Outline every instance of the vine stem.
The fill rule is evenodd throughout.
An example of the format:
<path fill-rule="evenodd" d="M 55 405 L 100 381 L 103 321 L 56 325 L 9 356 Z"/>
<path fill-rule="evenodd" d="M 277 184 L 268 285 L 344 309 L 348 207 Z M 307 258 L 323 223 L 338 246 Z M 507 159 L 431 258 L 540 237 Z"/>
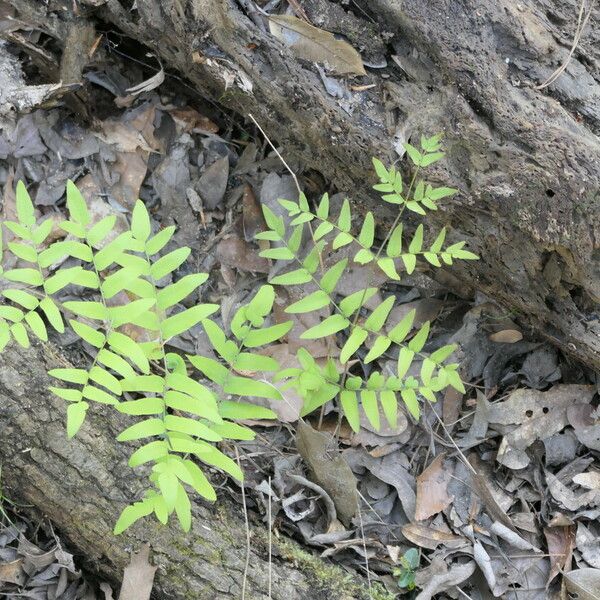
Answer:
<path fill-rule="evenodd" d="M 372 262 L 376 264 L 393 232 L 397 226 L 403 214 L 406 204 L 404 203 L 398 213 L 392 225 L 389 229 L 385 238 L 378 250 Z M 367 290 L 371 287 L 373 280 L 373 276 L 371 272 L 367 285 L 363 291 L 362 297 L 360 302 L 350 329 L 350 334 L 354 330 L 357 324 L 361 309 L 362 309 L 366 298 Z M 415 172 L 412 177 L 406 197 L 405 202 L 409 199 L 413 188 L 420 170 L 420 165 L 417 165 Z M 342 375 L 341 384 L 343 390 L 348 376 L 349 362 L 347 361 L 344 367 L 344 371 Z M 338 415 L 338 421 L 336 429 L 336 436 L 339 434 L 343 412 L 341 410 Z"/>
<path fill-rule="evenodd" d="M 144 248 L 144 256 L 148 266 L 148 281 L 152 284 L 155 302 L 154 307 L 154 312 L 157 318 L 159 326 L 158 333 L 158 342 L 160 346 L 162 362 L 165 374 L 165 378 L 163 378 L 163 391 L 162 396 L 163 404 L 162 421 L 165 421 L 167 414 L 167 407 L 165 398 L 167 390 L 166 378 L 170 372 L 168 367 L 165 350 L 165 343 L 160 325 L 162 320 L 162 315 L 158 306 L 158 295 L 156 281 L 151 273 L 152 260 Z M 169 450 L 172 450 L 172 446 L 168 435 L 163 434 L 163 438 L 167 443 Z"/>

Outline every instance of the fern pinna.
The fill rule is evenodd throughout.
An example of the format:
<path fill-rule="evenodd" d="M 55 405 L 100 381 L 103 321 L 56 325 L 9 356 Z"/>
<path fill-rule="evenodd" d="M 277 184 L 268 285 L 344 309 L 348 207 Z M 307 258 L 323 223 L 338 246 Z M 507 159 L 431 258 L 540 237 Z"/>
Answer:
<path fill-rule="evenodd" d="M 66 329 L 60 312 L 70 315 L 68 322 L 75 333 L 94 350 L 90 367 L 52 369 L 49 374 L 63 383 L 50 389 L 67 402 L 67 433 L 72 438 L 83 424 L 91 401 L 111 406 L 120 412 L 140 419 L 117 436 L 119 441 L 144 440 L 128 461 L 131 467 L 150 464 L 149 487 L 143 498 L 124 509 L 114 529 L 118 534 L 140 518 L 153 513 L 163 524 L 174 511 L 184 531 L 192 525 L 188 488 L 211 501 L 217 495 L 197 462 L 216 467 L 242 481 L 240 466 L 215 446 L 215 441 L 252 439 L 255 433 L 234 421 L 242 419 L 268 419 L 277 416 L 269 409 L 239 401 L 240 397 L 250 395 L 278 399 L 281 393 L 271 384 L 235 374 L 251 367 L 253 371 L 276 371 L 279 367 L 276 360 L 246 350 L 277 341 L 291 326 L 291 322 L 263 328 L 275 298 L 272 286 L 263 286 L 249 304 L 239 309 L 230 326 L 237 342 L 227 340 L 219 324 L 208 319 L 220 306 L 213 304 L 197 304 L 181 311 L 178 304 L 205 283 L 208 274 L 191 274 L 167 285 L 161 285 L 187 260 L 191 249 L 182 247 L 163 254 L 176 229 L 169 226 L 152 236 L 149 216 L 142 201 L 135 203 L 130 230 L 114 235 L 115 217 L 111 215 L 92 225 L 85 201 L 72 181 L 67 186 L 68 220 L 58 223 L 69 239 L 54 242 L 42 249 L 54 223 L 50 218 L 36 226 L 34 207 L 22 182 L 16 189 L 17 222 L 3 222 L 6 229 L 21 241 L 8 241 L 7 250 L 29 266 L 2 271 L 2 278 L 17 285 L 1 292 L 15 305 L 0 305 L 0 343 L 2 350 L 11 339 L 27 348 L 31 333 L 45 342 L 49 338 L 39 310 L 60 334 Z M 225 364 L 203 356 L 182 357 L 167 350 L 169 340 L 202 322 L 214 347 Z M 52 297 L 69 285 L 83 286 L 92 297 L 83 300 L 59 302 Z M 222 389 L 220 395 L 188 374 L 194 366 Z M 51 269 L 68 257 L 81 261 L 81 266 Z M 145 332 L 145 342 L 136 341 L 128 331 Z M 123 291 L 128 301 L 114 306 L 114 298 Z"/>
<path fill-rule="evenodd" d="M 405 208 L 419 215 L 426 215 L 426 209 L 437 210 L 437 201 L 454 194 L 456 190 L 444 187 L 434 188 L 419 177 L 421 170 L 442 158 L 439 136 L 421 139 L 421 151 L 408 143 L 404 146 L 414 165 L 414 172 L 406 191 L 401 173 L 393 167 L 387 169 L 377 158 L 373 161 L 379 180 L 375 188 L 386 202 L 399 205 L 399 212 L 391 229 L 380 246 L 375 247 L 375 222 L 372 212 L 367 213 L 358 236 L 352 235 L 352 217 L 349 200 L 344 200 L 336 220 L 330 218 L 329 199 L 325 193 L 314 212 L 302 193 L 297 201 L 279 200 L 290 220 L 287 226 L 284 219 L 264 205 L 263 209 L 268 231 L 256 235 L 258 239 L 271 242 L 274 246 L 261 253 L 262 257 L 292 262 L 295 268 L 270 280 L 272 284 L 289 286 L 310 284 L 316 290 L 284 309 L 291 314 L 325 310 L 329 314 L 319 324 L 304 331 L 300 337 L 309 340 L 335 335 L 342 341 L 338 361 L 344 366 L 341 374 L 332 356 L 325 365 L 319 365 L 306 350 L 300 349 L 297 355 L 300 366 L 279 372 L 275 378 L 288 380 L 286 385 L 295 387 L 305 400 L 303 414 L 307 414 L 335 398 L 354 432 L 360 429 L 360 405 L 373 428 L 380 429 L 379 404 L 390 425 L 395 426 L 397 415 L 397 396 L 401 397 L 410 413 L 416 418 L 420 417 L 419 395 L 434 403 L 436 393 L 449 385 L 464 393 L 464 387 L 457 372 L 458 364 L 446 362 L 455 349 L 453 345 L 445 346 L 428 355 L 421 353 L 429 335 L 430 323 L 425 323 L 409 340 L 415 316 L 414 309 L 398 323 L 387 323 L 396 299 L 391 294 L 377 306 L 367 308 L 367 302 L 378 292 L 377 288 L 368 286 L 340 299 L 335 292 L 342 278 L 348 276 L 348 258 L 342 258 L 323 273 L 322 255 L 326 248 L 331 252 L 352 245 L 352 261 L 362 264 L 374 263 L 391 280 L 400 280 L 398 269 L 402 267 L 411 274 L 420 257 L 433 266 L 450 265 L 454 259 L 474 260 L 477 256 L 463 248 L 465 241 L 445 246 L 445 228 L 440 232 L 429 247 L 424 247 L 424 226 L 419 224 L 410 242 L 404 240 L 401 218 Z M 350 361 L 363 347 L 362 362 L 368 364 L 385 354 L 390 354 L 393 346 L 397 347 L 398 356 L 396 374 L 387 376 L 375 370 L 366 378 L 350 373 Z M 303 250 L 304 227 L 310 223 L 310 250 Z M 408 373 L 417 354 L 422 360 L 418 376 Z"/>

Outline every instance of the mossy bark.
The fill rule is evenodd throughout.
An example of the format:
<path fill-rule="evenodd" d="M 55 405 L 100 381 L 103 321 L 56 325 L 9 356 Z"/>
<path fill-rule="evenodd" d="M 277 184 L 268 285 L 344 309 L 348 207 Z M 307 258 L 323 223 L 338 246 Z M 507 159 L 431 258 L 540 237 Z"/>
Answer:
<path fill-rule="evenodd" d="M 126 463 L 134 446 L 115 442 L 116 435 L 127 426 L 128 419 L 108 407 L 96 404 L 89 410 L 87 420 L 75 438 L 68 441 L 65 430 L 65 402 L 46 391 L 51 382 L 46 370 L 66 365 L 65 361 L 52 345 L 47 344 L 27 350 L 11 347 L 0 354 L 0 448 L 4 495 L 20 503 L 32 506 L 52 521 L 61 536 L 82 559 L 87 568 L 115 583 L 119 580 L 132 550 L 139 549 L 144 542 L 151 543 L 153 562 L 158 565 L 155 589 L 156 597 L 206 600 L 240 598 L 246 555 L 246 532 L 241 509 L 223 494 L 215 505 L 195 501 L 192 530 L 186 535 L 176 525 L 165 527 L 150 517 L 116 538 L 112 533 L 113 524 L 126 504 L 140 497 L 143 491 L 143 480 L 139 470 L 134 471 Z M 353 580 L 345 571 L 312 555 L 291 540 L 274 536 L 271 585 L 273 600 L 309 600 L 335 598 L 356 599 L 368 597 L 361 582 Z M 266 527 L 259 523 L 251 526 L 251 551 L 247 576 L 247 600 L 267 600 L 269 585 Z"/>

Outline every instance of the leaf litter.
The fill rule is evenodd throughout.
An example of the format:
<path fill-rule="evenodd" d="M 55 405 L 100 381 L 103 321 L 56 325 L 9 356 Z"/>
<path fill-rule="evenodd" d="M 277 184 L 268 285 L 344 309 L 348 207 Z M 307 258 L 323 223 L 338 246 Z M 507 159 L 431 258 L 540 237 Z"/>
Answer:
<path fill-rule="evenodd" d="M 273 528 L 301 540 L 350 569 L 363 573 L 368 557 L 370 574 L 395 594 L 401 591 L 391 574 L 407 549 L 418 548 L 421 558 L 415 598 L 500 597 L 518 600 L 546 598 L 563 588 L 584 598 L 600 598 L 600 471 L 596 465 L 600 448 L 600 422 L 595 375 L 572 365 L 551 346 L 532 337 L 487 297 L 457 298 L 427 277 L 427 272 L 417 272 L 378 292 L 397 297 L 390 324 L 416 308 L 415 328 L 428 319 L 433 323 L 429 350 L 456 341 L 467 394 L 445 393 L 436 405 L 426 406 L 419 424 L 400 407 L 397 425 L 376 431 L 361 413 L 361 432 L 353 433 L 330 402 L 322 413 L 302 420 L 300 398 L 291 390 L 283 390 L 283 400 L 266 402 L 281 418 L 279 423 L 257 423 L 261 436 L 240 446 L 253 460 L 246 465 L 248 504 L 266 520 L 270 503 Z M 202 288 L 203 300 L 222 302 L 224 327 L 235 310 L 266 278 L 282 272 L 286 264 L 262 259 L 254 235 L 264 228 L 261 203 L 288 219 L 277 199 L 298 199 L 295 180 L 250 124 L 191 101 L 181 90 L 173 91 L 162 79 L 165 72 L 124 65 L 116 56 L 98 52 L 98 63 L 89 65 L 84 84 L 96 97 L 111 100 L 91 125 L 76 121 L 64 106 L 47 109 L 34 107 L 0 132 L 0 155 L 9 159 L 0 171 L 5 213 L 11 211 L 13 181 L 24 179 L 36 203 L 37 219 L 53 218 L 63 210 L 65 180 L 73 178 L 88 200 L 94 221 L 113 214 L 125 226 L 133 202 L 140 197 L 150 210 L 153 232 L 172 224 L 179 226 L 173 244 L 192 246 L 192 259 L 210 274 L 210 284 Z M 74 597 L 113 598 L 109 584 L 93 587 L 51 530 L 32 526 L 22 512 L 0 531 L 0 592 L 35 591 L 34 598 Z M 270 20 L 271 31 L 301 59 L 315 63 L 326 85 L 333 86 L 332 73 L 364 74 L 361 58 L 348 43 L 293 17 L 281 15 Z M 310 315 L 296 315 L 300 327 L 274 352 L 285 366 L 294 366 L 296 349 L 306 346 L 316 359 L 337 355 L 344 341 L 334 337 L 307 342 L 298 333 L 316 324 Z M 332 214 L 345 198 L 317 176 L 292 165 L 311 201 L 330 191 Z M 371 266 L 352 265 L 352 276 L 338 292 L 345 297 L 368 283 L 381 287 Z M 135 586 L 151 588 L 154 571 L 143 552 L 132 561 Z M 201 328 L 172 341 L 182 351 L 207 353 L 206 339 Z M 289 318 L 283 310 L 305 290 L 279 289 L 275 321 Z M 324 250 L 324 267 L 342 258 L 343 251 Z M 378 368 L 385 369 L 394 357 L 383 357 Z M 351 369 L 373 369 L 357 360 Z M 77 349 L 65 347 L 77 360 Z M 343 86 L 341 97 L 351 93 Z"/>

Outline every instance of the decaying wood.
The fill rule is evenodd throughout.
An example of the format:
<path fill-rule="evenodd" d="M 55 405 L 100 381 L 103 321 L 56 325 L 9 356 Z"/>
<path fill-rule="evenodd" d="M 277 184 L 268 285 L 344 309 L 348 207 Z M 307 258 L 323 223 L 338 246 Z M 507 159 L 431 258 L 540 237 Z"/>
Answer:
<path fill-rule="evenodd" d="M 195 502 L 192 530 L 184 535 L 176 526 L 164 527 L 149 518 L 116 538 L 111 532 L 116 519 L 127 503 L 140 497 L 144 487 L 140 470 L 133 471 L 126 463 L 133 446 L 116 443 L 115 437 L 128 421 L 109 408 L 96 405 L 88 412 L 89 418 L 74 440 L 67 440 L 65 432 L 65 402 L 46 391 L 50 381 L 45 369 L 66 365 L 57 350 L 48 344 L 28 351 L 13 347 L 6 349 L 0 357 L 0 446 L 4 494 L 16 502 L 34 506 L 51 520 L 64 540 L 83 555 L 89 569 L 114 582 L 119 581 L 132 550 L 139 550 L 146 541 L 151 544 L 154 563 L 158 566 L 155 588 L 155 597 L 207 600 L 240 598 L 245 561 L 245 528 L 240 506 L 230 504 L 224 491 L 216 504 Z M 357 599 L 369 597 L 361 586 L 350 582 L 346 573 L 309 555 L 293 542 L 273 535 L 272 600 L 309 600 L 334 598 Z M 251 552 L 247 577 L 247 600 L 266 600 L 268 596 L 268 551 L 266 526 L 259 524 L 251 527 Z"/>
<path fill-rule="evenodd" d="M 91 18 L 95 15 L 153 49 L 167 65 L 196 85 L 199 94 L 245 115 L 252 113 L 285 152 L 324 174 L 343 190 L 351 190 L 355 204 L 372 207 L 370 156 L 397 159 L 394 147 L 414 133 L 444 131 L 447 159 L 432 177 L 460 188 L 460 195 L 434 217 L 436 224 L 450 225 L 453 237 L 467 239 L 471 248 L 482 256 L 478 263 L 460 264 L 453 271 L 457 288 L 475 287 L 506 306 L 515 316 L 588 365 L 600 367 L 600 325 L 595 312 L 600 296 L 600 83 L 600 30 L 592 25 L 600 20 L 600 7 L 595 7 L 591 22 L 564 74 L 545 90 L 534 90 L 568 54 L 576 24 L 577 0 L 522 0 L 489 0 L 482 2 L 400 0 L 356 0 L 350 4 L 355 15 L 340 18 L 340 6 L 327 0 L 307 0 L 301 4 L 313 24 L 343 32 L 369 63 L 380 67 L 387 41 L 392 39 L 394 57 L 384 71 L 374 69 L 360 81 L 376 85 L 344 102 L 327 94 L 315 66 L 301 61 L 244 13 L 241 5 L 231 0 L 138 0 L 133 11 L 117 0 L 87 2 Z M 28 19 L 47 10 L 32 0 L 13 2 Z M 61 14 L 53 11 L 45 20 L 58 28 Z"/>

